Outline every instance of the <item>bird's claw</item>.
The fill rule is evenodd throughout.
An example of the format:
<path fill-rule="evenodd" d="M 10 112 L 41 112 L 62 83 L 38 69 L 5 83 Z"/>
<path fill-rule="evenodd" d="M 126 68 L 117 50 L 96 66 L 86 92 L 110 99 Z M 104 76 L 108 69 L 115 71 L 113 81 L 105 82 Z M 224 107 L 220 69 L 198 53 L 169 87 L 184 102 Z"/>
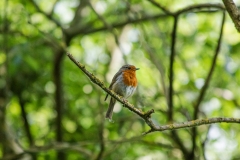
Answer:
<path fill-rule="evenodd" d="M 127 100 L 123 98 L 123 105 L 125 106 L 127 102 L 128 104 L 128 101 Z"/>

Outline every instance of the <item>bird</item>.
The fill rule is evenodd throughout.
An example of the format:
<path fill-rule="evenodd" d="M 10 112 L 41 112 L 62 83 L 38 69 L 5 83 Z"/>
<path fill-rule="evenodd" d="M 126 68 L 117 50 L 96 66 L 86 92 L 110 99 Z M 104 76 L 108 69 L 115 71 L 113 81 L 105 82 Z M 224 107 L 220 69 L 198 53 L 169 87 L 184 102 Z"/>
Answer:
<path fill-rule="evenodd" d="M 127 64 L 125 66 L 124 64 L 114 76 L 109 87 L 109 89 L 113 90 L 114 92 L 123 97 L 126 99 L 133 95 L 136 89 L 138 84 L 136 75 L 136 71 L 140 69 L 141 68 L 137 68 L 133 65 Z M 111 122 L 112 120 L 112 118 L 114 106 L 116 102 L 116 99 L 112 97 L 111 97 L 107 112 L 106 113 L 105 118 L 110 120 Z M 108 97 L 108 93 L 105 98 L 105 102 L 106 101 Z"/>

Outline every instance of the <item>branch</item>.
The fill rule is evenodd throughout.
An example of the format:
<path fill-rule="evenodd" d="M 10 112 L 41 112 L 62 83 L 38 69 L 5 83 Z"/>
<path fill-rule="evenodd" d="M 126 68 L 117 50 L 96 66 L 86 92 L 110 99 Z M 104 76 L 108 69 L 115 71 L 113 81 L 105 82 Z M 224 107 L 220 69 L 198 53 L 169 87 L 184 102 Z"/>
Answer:
<path fill-rule="evenodd" d="M 176 38 L 177 26 L 178 20 L 178 16 L 174 17 L 174 24 L 172 32 L 171 43 L 171 53 L 170 57 L 169 61 L 170 59 L 169 75 L 169 90 L 168 94 L 169 92 L 168 99 L 169 97 L 168 103 L 169 101 L 168 108 L 168 119 L 169 121 L 173 121 L 173 97 L 174 91 L 173 87 L 174 73 L 173 64 L 174 66 L 175 50 Z"/>
<path fill-rule="evenodd" d="M 226 118 L 220 117 L 205 119 L 199 119 L 182 123 L 177 123 L 161 126 L 156 126 L 152 121 L 150 118 L 151 114 L 155 112 L 154 111 L 153 109 L 148 111 L 145 113 L 140 110 L 136 108 L 131 104 L 124 99 L 123 97 L 119 96 L 116 94 L 111 90 L 104 86 L 103 82 L 102 82 L 85 68 L 85 66 L 76 61 L 73 56 L 69 53 L 67 53 L 67 55 L 81 70 L 93 83 L 97 85 L 101 88 L 111 96 L 113 97 L 131 111 L 135 113 L 141 117 L 148 125 L 151 129 L 143 134 L 144 135 L 154 132 L 159 131 L 171 130 L 175 130 L 183 128 L 189 128 L 198 126 L 206 124 L 221 123 L 223 122 L 228 123 L 240 123 L 240 119 L 236 118 Z"/>
<path fill-rule="evenodd" d="M 62 42 L 61 44 L 58 39 L 51 34 L 41 30 L 42 29 L 37 28 L 39 27 L 37 26 L 31 22 L 31 20 L 29 16 L 28 23 L 32 26 L 40 33 L 41 33 L 41 34 L 48 44 L 50 44 L 54 49 L 59 50 L 65 50 L 65 46 Z"/>
<path fill-rule="evenodd" d="M 156 52 L 151 49 L 150 44 L 147 43 L 148 39 L 146 39 L 145 35 L 147 34 L 145 29 L 143 25 L 139 26 L 141 27 L 143 34 L 140 34 L 140 41 L 145 49 L 147 51 L 145 52 L 149 54 L 150 61 L 151 60 L 158 70 L 160 74 L 160 79 L 163 90 L 164 95 L 166 100 L 166 103 L 169 104 L 168 92 L 164 77 L 165 75 L 163 64 L 161 60 L 157 58 L 156 53 Z"/>
<path fill-rule="evenodd" d="M 24 100 L 21 92 L 18 96 L 20 106 L 21 110 L 21 115 L 24 123 L 25 133 L 26 131 L 26 136 L 29 142 L 29 143 L 31 146 L 34 145 L 34 142 L 32 134 L 30 129 L 30 125 L 28 120 L 27 117 L 27 113 L 25 107 L 25 100 Z"/>
<path fill-rule="evenodd" d="M 51 10 L 50 14 L 45 13 L 37 4 L 34 0 L 29 0 L 33 5 L 36 9 L 37 11 L 41 13 L 45 16 L 50 20 L 54 22 L 56 25 L 62 29 L 62 27 L 59 21 L 58 21 L 53 17 L 52 16 L 52 12 Z M 55 3 L 54 6 L 52 7 L 55 7 Z"/>
<path fill-rule="evenodd" d="M 100 160 L 103 159 L 103 155 L 106 147 L 104 146 L 106 146 L 104 138 L 104 120 L 105 118 L 103 108 L 104 108 L 103 105 L 100 105 L 100 114 L 99 129 L 98 133 L 99 137 L 99 139 L 100 145 L 99 143 L 100 149 L 100 150 L 97 155 L 96 160 Z M 98 104 L 101 104 L 101 99 L 99 95 L 98 100 Z M 100 92 L 102 91 L 98 90 L 97 91 L 100 96 L 101 93 Z M 96 88 L 95 86 L 94 88 Z"/>
<path fill-rule="evenodd" d="M 204 160 L 207 160 L 206 153 L 206 143 L 208 142 L 209 138 L 209 133 L 212 125 L 211 124 L 208 128 L 205 139 L 201 144 L 202 148 L 202 152 Z"/>
<path fill-rule="evenodd" d="M 230 16 L 233 22 L 234 23 L 236 28 L 239 33 L 240 31 L 240 14 L 237 7 L 234 2 L 233 0 L 223 0 L 224 6 L 225 4 L 226 9 Z"/>
<path fill-rule="evenodd" d="M 218 117 L 214 118 L 204 119 L 199 119 L 185 122 L 181 123 L 177 123 L 160 126 L 156 127 L 158 128 L 152 129 L 144 133 L 144 135 L 154 132 L 159 131 L 171 130 L 175 130 L 183 128 L 190 128 L 199 126 L 207 124 L 220 123 L 224 123 L 222 122 L 229 123 L 240 123 L 240 118 L 227 118 L 222 117 Z"/>
<path fill-rule="evenodd" d="M 212 62 L 211 67 L 208 74 L 205 82 L 202 88 L 201 89 L 200 93 L 195 106 L 194 107 L 194 112 L 193 119 L 197 119 L 198 117 L 199 110 L 200 104 L 202 101 L 204 97 L 209 84 L 214 70 L 216 65 L 216 61 L 219 53 L 220 51 L 221 42 L 223 33 L 223 29 L 225 21 L 225 12 L 223 12 L 223 14 L 221 26 L 218 40 L 217 45 L 216 47 L 214 56 Z M 196 128 L 193 128 L 192 131 L 192 155 L 194 155 L 194 151 L 196 146 L 196 140 L 197 132 Z"/>
<path fill-rule="evenodd" d="M 174 14 L 160 4 L 153 0 L 147 0 L 149 1 L 154 5 L 160 9 L 166 14 L 168 15 L 172 15 Z"/>
<path fill-rule="evenodd" d="M 72 61 L 78 66 L 81 70 L 93 83 L 97 85 L 101 88 L 111 96 L 121 103 L 123 104 L 123 106 L 127 108 L 131 111 L 135 113 L 141 117 L 148 125 L 150 128 L 155 129 L 156 127 L 153 123 L 151 119 L 150 118 L 152 113 L 154 113 L 154 111 L 153 109 L 148 111 L 145 113 L 142 111 L 136 108 L 131 104 L 128 102 L 122 97 L 118 95 L 111 90 L 104 86 L 103 82 L 101 81 L 95 76 L 87 70 L 83 64 L 81 64 L 75 60 L 73 56 L 69 53 L 67 53 L 67 55 L 70 59 Z"/>
<path fill-rule="evenodd" d="M 188 158 L 187 158 L 189 154 L 189 152 L 186 146 L 185 147 L 185 143 L 182 141 L 182 137 L 181 139 L 177 131 L 176 130 L 172 130 L 171 133 L 172 138 L 175 144 L 176 143 L 177 144 L 179 148 L 182 152 L 184 157 L 186 158 L 184 159 L 190 159 Z"/>
<path fill-rule="evenodd" d="M 62 66 L 64 55 L 64 50 L 62 49 L 55 51 L 54 55 L 53 72 L 52 71 L 53 79 L 54 83 L 56 87 L 54 94 L 55 106 L 54 105 L 57 114 L 56 115 L 55 122 L 56 128 L 55 133 L 56 139 L 58 142 L 62 142 L 63 140 L 63 133 L 64 135 L 63 128 L 63 123 L 62 125 L 63 117 L 63 110 L 64 106 L 63 99 L 63 93 L 62 74 Z M 64 160 L 65 154 L 64 156 L 63 152 L 58 152 L 57 155 L 57 159 L 60 160 Z"/>
<path fill-rule="evenodd" d="M 123 56 L 124 62 L 126 63 L 127 61 L 124 55 L 125 55 L 124 53 L 124 49 L 121 47 L 120 42 L 118 38 L 117 34 L 113 29 L 112 25 L 107 22 L 103 16 L 102 16 L 98 13 L 97 12 L 92 5 L 90 1 L 89 0 L 89 5 L 92 10 L 104 25 L 114 37 L 115 42 L 118 47 L 120 50 Z"/>
<path fill-rule="evenodd" d="M 89 2 L 88 1 L 90 0 L 81 0 L 81 4 L 80 2 L 79 4 L 76 8 L 74 17 L 72 21 L 71 22 L 71 26 L 67 29 L 73 29 L 73 27 L 78 27 L 78 28 L 82 27 L 82 26 L 81 22 L 83 18 L 82 18 L 81 14 L 82 14 L 83 9 L 85 9 L 85 8 Z"/>
<path fill-rule="evenodd" d="M 195 106 L 194 106 L 195 108 L 194 113 L 194 117 L 192 118 L 196 119 L 197 118 L 200 104 L 204 96 L 206 91 L 211 78 L 214 70 L 215 68 L 217 58 L 220 51 L 221 42 L 223 33 L 223 29 L 225 21 L 225 12 L 223 12 L 222 22 L 221 25 L 220 32 L 217 44 L 215 51 L 215 52 L 212 62 L 211 67 L 205 82 L 200 92 L 200 94 L 198 98 Z"/>
<path fill-rule="evenodd" d="M 110 149 L 104 154 L 104 157 L 108 157 L 119 148 L 121 147 L 123 143 L 128 143 L 126 142 L 130 143 L 134 141 L 134 140 L 136 141 L 140 140 L 143 136 L 144 135 L 140 135 L 129 138 L 125 138 L 128 137 L 129 133 L 132 129 L 134 123 L 135 123 L 131 117 L 131 119 L 127 118 L 127 120 L 121 122 L 121 120 L 119 121 L 123 127 L 124 124 L 125 126 L 125 122 L 128 122 L 130 124 L 126 129 L 125 131 L 121 132 L 121 139 L 119 140 L 114 140 L 106 141 L 111 144 L 112 144 Z M 109 149 L 109 144 L 108 147 Z"/>
<path fill-rule="evenodd" d="M 173 149 L 177 148 L 171 145 L 167 144 L 166 144 L 159 142 L 154 141 L 142 140 L 138 140 L 140 141 L 136 141 L 141 144 L 142 142 L 144 145 L 148 145 L 150 147 L 159 147 L 172 150 Z"/>
<path fill-rule="evenodd" d="M 51 17 L 53 16 L 54 10 L 56 6 L 59 1 L 60 0 L 55 0 L 54 4 L 53 5 L 51 10 L 48 15 Z"/>
<path fill-rule="evenodd" d="M 161 13 L 160 14 L 150 15 L 143 16 L 139 18 L 135 19 L 127 19 L 126 21 L 120 22 L 111 23 L 112 28 L 117 28 L 122 27 L 128 24 L 134 24 L 147 21 L 166 18 L 173 15 L 169 15 Z M 102 26 L 97 28 L 92 28 L 88 26 L 81 28 L 82 27 L 76 28 L 67 29 L 65 30 L 70 38 L 78 35 L 80 34 L 84 35 L 98 32 L 110 29 L 106 26 Z M 220 10 L 224 9 L 224 7 L 222 5 L 218 4 L 205 3 L 203 4 L 199 4 L 190 6 L 182 9 L 172 14 L 175 16 L 180 14 L 183 13 L 189 12 L 195 10 L 200 10 L 204 8 Z"/>
<path fill-rule="evenodd" d="M 224 6 L 220 4 L 202 3 L 204 4 L 191 5 L 179 10 L 173 14 L 175 15 L 179 15 L 183 13 L 185 13 L 195 10 L 207 9 L 206 8 L 210 10 L 211 9 L 215 9 L 214 11 L 217 9 L 221 10 L 225 10 Z"/>
<path fill-rule="evenodd" d="M 43 146 L 33 146 L 29 149 L 25 150 L 22 152 L 17 154 L 7 155 L 1 158 L 4 160 L 13 160 L 18 159 L 22 157 L 27 154 L 33 154 L 43 152 L 50 151 L 48 150 L 62 151 L 69 150 L 76 151 L 83 154 L 86 157 L 91 157 L 92 155 L 92 154 L 89 150 L 85 149 L 87 148 L 81 145 L 83 144 L 72 144 L 64 142 L 60 143 L 54 143 L 49 145 Z"/>

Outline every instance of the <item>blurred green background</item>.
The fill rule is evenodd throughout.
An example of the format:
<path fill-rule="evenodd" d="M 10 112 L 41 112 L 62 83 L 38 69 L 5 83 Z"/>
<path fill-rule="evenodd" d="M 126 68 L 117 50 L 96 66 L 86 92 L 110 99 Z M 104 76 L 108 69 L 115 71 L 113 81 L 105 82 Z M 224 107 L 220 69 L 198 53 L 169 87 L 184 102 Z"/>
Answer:
<path fill-rule="evenodd" d="M 107 122 L 104 117 L 109 101 L 104 101 L 106 93 L 88 79 L 66 55 L 67 50 L 91 72 L 108 86 L 113 76 L 124 63 L 132 64 L 141 69 L 137 73 L 139 85 L 135 94 L 129 101 L 136 107 L 144 111 L 155 109 L 152 119 L 156 125 L 164 125 L 173 122 L 183 122 L 194 119 L 194 108 L 211 66 L 219 37 L 223 12 L 219 7 L 223 1 L 212 0 L 210 5 L 207 0 L 162 0 L 157 2 L 173 13 L 185 8 L 190 9 L 178 15 L 176 37 L 172 37 L 174 18 L 169 13 L 157 7 L 152 1 L 130 0 L 36 0 L 1 0 L 0 5 L 1 14 L 0 25 L 0 143 L 0 158 L 5 159 L 57 159 L 61 160 L 68 159 L 141 160 L 165 160 L 186 159 L 231 160 L 240 159 L 239 147 L 240 137 L 240 127 L 236 124 L 217 124 L 200 126 L 195 129 L 196 136 L 192 128 L 173 131 L 155 132 L 145 136 L 140 135 L 149 129 L 142 119 L 117 103 L 113 114 L 114 123 Z M 240 77 L 239 67 L 240 63 L 240 37 L 227 13 L 220 47 L 221 47 L 212 77 L 200 105 L 197 118 L 224 117 L 238 118 L 240 114 L 240 91 L 239 87 Z M 175 47 L 173 95 L 173 120 L 169 121 L 167 97 L 169 92 L 170 60 L 173 38 L 175 38 Z M 196 7 L 204 3 L 205 7 Z"/>

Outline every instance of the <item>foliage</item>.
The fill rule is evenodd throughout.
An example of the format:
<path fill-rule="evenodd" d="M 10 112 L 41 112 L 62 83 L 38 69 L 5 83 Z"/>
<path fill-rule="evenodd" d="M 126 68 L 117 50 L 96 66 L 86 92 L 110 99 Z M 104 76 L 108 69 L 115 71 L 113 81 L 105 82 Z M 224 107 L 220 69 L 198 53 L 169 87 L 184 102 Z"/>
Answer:
<path fill-rule="evenodd" d="M 150 159 L 216 159 L 223 160 L 240 158 L 239 149 L 240 133 L 239 124 L 226 123 L 206 125 L 172 131 L 156 132 L 142 136 L 150 127 L 137 115 L 125 108 L 119 103 L 115 106 L 114 123 L 109 122 L 103 118 L 109 102 L 103 101 L 106 93 L 87 78 L 66 55 L 67 50 L 92 73 L 108 86 L 114 74 L 125 63 L 133 64 L 141 69 L 137 73 L 139 84 L 136 94 L 129 100 L 136 107 L 144 111 L 155 110 L 151 118 L 154 124 L 161 126 L 172 123 L 178 123 L 201 118 L 223 117 L 238 118 L 240 112 L 239 103 L 240 93 L 238 88 L 240 80 L 239 61 L 240 38 L 227 12 L 224 24 L 222 41 L 218 43 L 224 9 L 217 1 L 212 1 L 209 5 L 206 0 L 176 1 L 104 0 L 97 1 L 79 0 L 54 0 L 25 1 L 19 0 L 9 1 L 5 0 L 0 2 L 1 11 L 0 44 L 0 133 L 1 149 L 0 154 L 3 159 L 13 159 L 19 156 L 28 159 L 119 159 L 124 160 L 137 159 L 141 160 Z M 213 73 L 199 106 L 199 111 L 195 107 L 210 70 L 219 43 L 220 49 Z M 172 95 L 173 107 L 172 120 L 169 116 L 169 99 Z M 173 35 L 174 29 L 174 19 L 177 19 L 176 36 Z M 173 87 L 173 94 L 169 94 L 171 83 Z M 171 54 L 175 54 L 174 59 L 170 60 Z M 193 115 L 197 110 L 197 118 Z M 170 70 L 173 62 L 173 72 Z M 173 76 L 173 81 L 171 81 L 171 72 Z M 13 147 L 13 143 L 20 148 Z"/>

